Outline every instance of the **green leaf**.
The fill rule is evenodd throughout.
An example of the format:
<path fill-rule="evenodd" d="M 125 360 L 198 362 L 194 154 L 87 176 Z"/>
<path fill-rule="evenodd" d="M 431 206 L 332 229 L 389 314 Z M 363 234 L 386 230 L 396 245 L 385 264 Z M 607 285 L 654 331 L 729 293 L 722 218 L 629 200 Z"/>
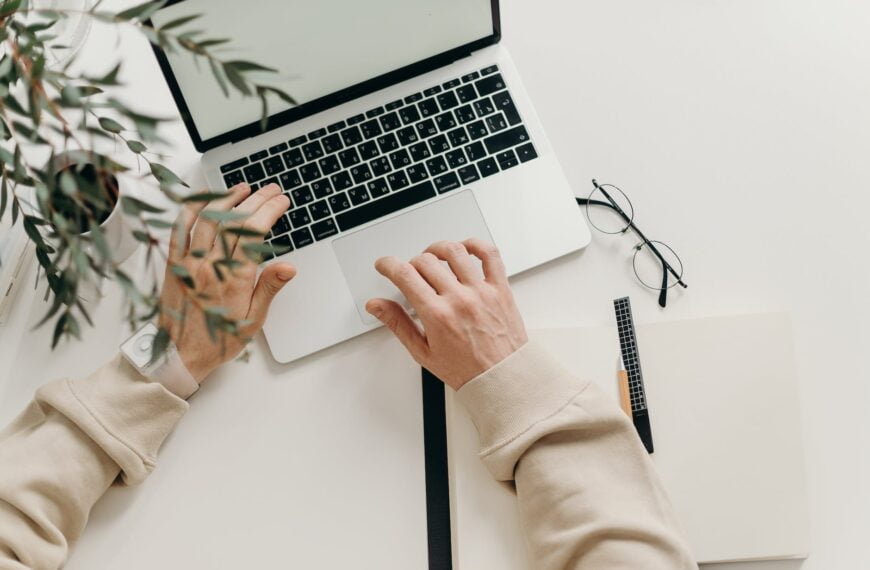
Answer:
<path fill-rule="evenodd" d="M 152 364 L 158 361 L 161 357 L 165 355 L 167 349 L 170 341 L 170 336 L 167 330 L 161 327 L 158 331 L 152 344 L 152 352 L 149 364 Z"/>
<path fill-rule="evenodd" d="M 239 212 L 212 210 L 205 210 L 200 213 L 200 217 L 219 222 L 225 222 L 241 220 L 247 218 L 248 214 Z"/>
<path fill-rule="evenodd" d="M 145 219 L 145 223 L 150 226 L 160 229 L 168 229 L 172 228 L 174 224 L 170 222 L 161 219 L 153 218 Z"/>
<path fill-rule="evenodd" d="M 13 60 L 9 55 L 4 55 L 0 60 L 0 77 L 6 77 L 12 69 L 13 65 Z"/>
<path fill-rule="evenodd" d="M 223 66 L 223 70 L 231 84 L 242 94 L 246 96 L 252 95 L 251 90 L 241 73 L 231 66 L 224 64 Z"/>
<path fill-rule="evenodd" d="M 115 120 L 111 118 L 107 117 L 100 117 L 99 122 L 100 126 L 105 130 L 115 134 L 119 134 L 124 130 L 122 125 Z"/>
<path fill-rule="evenodd" d="M 58 319 L 55 325 L 54 331 L 53 331 L 51 347 L 53 350 L 57 345 L 66 328 L 67 319 L 69 318 L 69 313 L 63 313 Z"/>
<path fill-rule="evenodd" d="M 208 202 L 226 197 L 228 193 L 208 192 L 202 192 L 189 195 L 183 198 L 183 202 Z"/>
<path fill-rule="evenodd" d="M 231 66 L 238 71 L 242 73 L 252 71 L 276 72 L 276 69 L 264 66 L 253 62 L 242 60 L 235 60 L 224 63 L 225 66 Z"/>
<path fill-rule="evenodd" d="M 119 21 L 137 20 L 142 21 L 149 19 L 150 17 L 166 4 L 166 0 L 158 0 L 143 3 L 118 13 L 115 15 L 115 19 Z"/>
<path fill-rule="evenodd" d="M 126 144 L 130 151 L 137 154 L 140 154 L 147 151 L 147 147 L 141 142 L 136 140 L 128 140 Z"/>
<path fill-rule="evenodd" d="M 225 97 L 229 97 L 229 90 L 223 73 L 218 63 L 213 59 L 208 59 L 209 63 L 212 73 L 222 92 Z"/>
<path fill-rule="evenodd" d="M 150 167 L 152 175 L 163 185 L 171 186 L 172 185 L 181 185 L 187 187 L 189 186 L 179 177 L 173 172 L 165 166 L 159 163 L 151 162 Z"/>
<path fill-rule="evenodd" d="M 2 181 L 0 181 L 0 219 L 2 219 L 5 213 L 7 207 L 8 199 L 8 191 L 9 193 L 8 183 L 5 170 L 5 166 L 3 166 L 2 171 Z"/>
<path fill-rule="evenodd" d="M 186 267 L 176 264 L 172 264 L 170 268 L 173 274 L 177 276 L 188 288 L 194 289 L 195 285 L 192 277 Z"/>
<path fill-rule="evenodd" d="M 132 230 L 132 234 L 136 240 L 149 245 L 152 243 L 152 238 L 148 233 L 141 230 Z"/>
<path fill-rule="evenodd" d="M 180 27 L 188 23 L 201 17 L 201 14 L 196 14 L 178 18 L 167 23 L 159 28 L 159 32 L 164 32 L 171 29 L 175 28 Z"/>
<path fill-rule="evenodd" d="M 223 232 L 235 235 L 241 237 L 251 237 L 260 238 L 264 237 L 264 234 L 251 229 L 240 227 L 227 227 L 222 230 Z"/>
<path fill-rule="evenodd" d="M 165 210 L 154 206 L 131 196 L 122 196 L 121 201 L 123 210 L 127 215 L 136 216 L 143 212 L 157 214 L 163 213 Z"/>
<path fill-rule="evenodd" d="M 17 11 L 21 6 L 23 0 L 4 0 L 2 4 L 0 4 L 0 18 L 3 18 Z"/>

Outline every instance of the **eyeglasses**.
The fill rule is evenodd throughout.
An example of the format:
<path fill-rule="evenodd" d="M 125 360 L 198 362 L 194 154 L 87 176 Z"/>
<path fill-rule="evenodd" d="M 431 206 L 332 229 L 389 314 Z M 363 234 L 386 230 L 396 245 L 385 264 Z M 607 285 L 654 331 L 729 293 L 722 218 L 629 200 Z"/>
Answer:
<path fill-rule="evenodd" d="M 602 233 L 621 236 L 631 230 L 642 240 L 634 249 L 633 264 L 634 273 L 641 284 L 648 288 L 659 291 L 658 303 L 662 307 L 666 307 L 668 290 L 677 285 L 687 289 L 687 284 L 682 281 L 683 265 L 680 258 L 671 247 L 661 241 L 649 240 L 634 223 L 634 208 L 628 196 L 616 186 L 609 184 L 599 184 L 596 180 L 592 180 L 594 188 L 587 198 L 576 198 L 578 205 L 585 208 L 586 215 L 591 226 Z"/>

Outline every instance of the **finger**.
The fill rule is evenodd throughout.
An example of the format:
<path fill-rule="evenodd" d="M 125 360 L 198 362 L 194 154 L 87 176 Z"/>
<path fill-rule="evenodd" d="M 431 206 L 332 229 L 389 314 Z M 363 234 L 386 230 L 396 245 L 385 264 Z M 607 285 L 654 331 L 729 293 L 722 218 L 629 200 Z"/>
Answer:
<path fill-rule="evenodd" d="M 169 259 L 173 262 L 177 262 L 188 253 L 190 244 L 190 233 L 199 214 L 206 206 L 206 202 L 191 202 L 185 204 L 182 208 L 173 226 L 169 244 Z"/>
<path fill-rule="evenodd" d="M 249 196 L 232 210 L 247 217 L 226 225 L 229 227 L 251 229 L 248 222 L 250 217 L 261 207 L 272 198 L 281 194 L 281 188 L 276 184 L 269 184 L 261 189 L 257 192 Z M 221 252 L 231 256 L 239 240 L 239 236 L 232 233 L 226 233 L 227 252 L 223 252 L 221 247 Z"/>
<path fill-rule="evenodd" d="M 290 206 L 290 200 L 284 195 L 279 193 L 266 201 L 252 214 L 248 217 L 245 223 L 246 228 L 263 235 L 267 234 L 271 229 L 279 218 L 287 211 Z M 242 260 L 246 257 L 244 247 L 248 243 L 262 243 L 265 239 L 262 237 L 243 237 L 239 238 L 237 245 L 233 254 L 234 258 Z"/>
<path fill-rule="evenodd" d="M 214 221 L 199 216 L 194 227 L 191 242 L 191 249 L 201 250 L 207 252 L 211 250 L 214 244 L 218 223 Z M 206 210 L 217 211 L 228 212 L 250 194 L 251 190 L 249 185 L 243 183 L 231 188 L 226 196 L 217 200 L 208 203 Z"/>
<path fill-rule="evenodd" d="M 289 281 L 293 279 L 297 272 L 295 267 L 286 263 L 275 263 L 266 267 L 261 273 L 253 292 L 247 318 L 252 323 L 248 329 L 251 335 L 259 330 L 265 321 L 270 305 L 275 297 Z"/>
<path fill-rule="evenodd" d="M 497 247 L 478 238 L 471 238 L 463 242 L 468 252 L 481 260 L 486 281 L 493 284 L 504 285 L 508 284 L 505 267 L 499 251 Z"/>
<path fill-rule="evenodd" d="M 366 310 L 384 324 L 398 339 L 418 363 L 422 364 L 427 360 L 429 349 L 428 344 L 422 332 L 401 305 L 393 301 L 378 298 L 370 300 L 366 305 Z"/>
<path fill-rule="evenodd" d="M 456 277 L 444 263 L 433 254 L 427 252 L 412 259 L 410 263 L 434 290 L 439 294 L 443 294 L 450 290 L 459 286 L 459 282 Z"/>
<path fill-rule="evenodd" d="M 428 247 L 426 251 L 447 262 L 454 274 L 461 283 L 466 284 L 482 279 L 481 271 L 479 267 L 469 254 L 467 249 L 462 243 L 456 242 L 441 241 L 435 243 Z"/>
<path fill-rule="evenodd" d="M 391 256 L 378 259 L 375 263 L 376 270 L 391 281 L 401 292 L 419 315 L 424 307 L 435 300 L 437 294 L 413 265 L 401 261 L 397 258 Z"/>

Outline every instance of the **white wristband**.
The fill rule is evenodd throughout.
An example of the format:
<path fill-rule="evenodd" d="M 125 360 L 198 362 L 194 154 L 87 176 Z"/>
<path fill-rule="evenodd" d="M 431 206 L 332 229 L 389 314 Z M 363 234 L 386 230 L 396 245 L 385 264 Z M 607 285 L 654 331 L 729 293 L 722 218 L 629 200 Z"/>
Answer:
<path fill-rule="evenodd" d="M 145 377 L 151 381 L 159 383 L 175 395 L 183 399 L 187 399 L 198 390 L 199 385 L 184 365 L 174 344 L 170 342 L 166 349 L 165 354 L 155 362 L 151 362 L 152 345 L 159 331 L 154 324 L 149 323 L 140 328 L 137 332 L 121 345 L 120 350 L 125 359 Z"/>

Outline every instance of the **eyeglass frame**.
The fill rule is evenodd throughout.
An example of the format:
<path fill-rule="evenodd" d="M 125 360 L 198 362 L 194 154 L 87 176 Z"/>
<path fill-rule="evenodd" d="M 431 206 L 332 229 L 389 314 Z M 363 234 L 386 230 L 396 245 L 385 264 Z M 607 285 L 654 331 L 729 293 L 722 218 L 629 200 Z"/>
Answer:
<path fill-rule="evenodd" d="M 607 207 L 615 211 L 628 225 L 618 233 L 625 234 L 631 229 L 643 241 L 634 248 L 638 251 L 644 247 L 648 247 L 660 261 L 662 265 L 662 285 L 659 290 L 660 292 L 658 302 L 662 308 L 666 308 L 667 298 L 667 292 L 672 286 L 668 288 L 668 276 L 669 272 L 677 280 L 675 284 L 681 285 L 685 290 L 688 286 L 682 279 L 682 273 L 678 273 L 667 261 L 652 241 L 646 237 L 633 221 L 633 214 L 630 218 L 625 212 L 598 182 L 593 178 L 592 183 L 606 198 L 608 202 L 586 198 L 575 197 L 577 204 L 582 207 L 592 205 Z"/>

